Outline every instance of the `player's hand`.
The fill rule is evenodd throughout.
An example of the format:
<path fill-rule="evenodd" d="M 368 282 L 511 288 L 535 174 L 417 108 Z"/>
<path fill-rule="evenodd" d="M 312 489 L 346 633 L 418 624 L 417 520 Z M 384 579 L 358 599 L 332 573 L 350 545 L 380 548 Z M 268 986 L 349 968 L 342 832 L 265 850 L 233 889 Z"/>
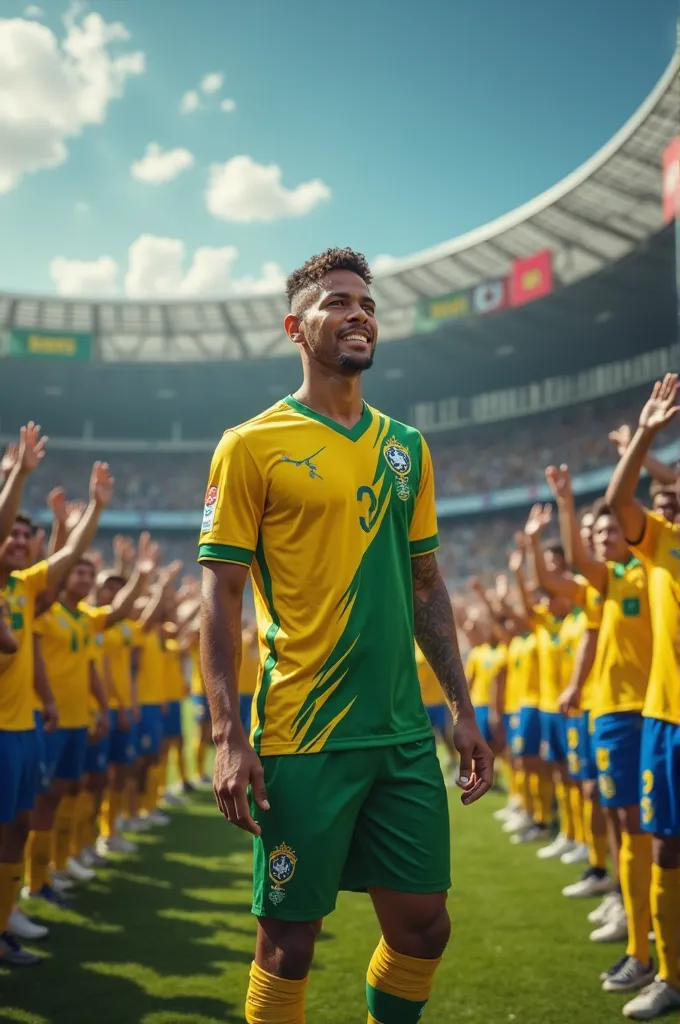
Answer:
<path fill-rule="evenodd" d="M 179 560 L 173 562 L 159 573 L 159 582 L 164 589 L 169 589 L 171 586 L 179 576 L 183 567 L 183 563 Z"/>
<path fill-rule="evenodd" d="M 618 428 L 608 433 L 608 440 L 613 444 L 617 451 L 619 457 L 623 456 L 629 445 L 632 438 L 632 432 L 629 424 L 623 424 Z"/>
<path fill-rule="evenodd" d="M 147 532 L 143 532 L 139 537 L 135 567 L 140 576 L 145 577 L 149 577 L 155 570 L 158 564 L 160 553 L 159 545 L 151 541 L 151 535 Z"/>
<path fill-rule="evenodd" d="M 124 732 L 128 732 L 131 729 L 133 713 L 130 709 L 120 708 L 117 714 L 117 724 L 119 729 Z"/>
<path fill-rule="evenodd" d="M 55 521 L 56 522 L 65 526 L 68 518 L 68 507 L 66 491 L 60 487 L 55 487 L 49 493 L 47 499 L 47 505 L 50 510 Z"/>
<path fill-rule="evenodd" d="M 494 756 L 482 736 L 472 712 L 463 716 L 459 717 L 453 728 L 453 741 L 460 755 L 459 776 L 456 783 L 463 791 L 461 802 L 467 806 L 481 798 L 493 786 L 494 772 Z"/>
<path fill-rule="evenodd" d="M 257 806 L 265 811 L 269 809 L 261 761 L 246 739 L 240 742 L 222 742 L 216 746 L 213 782 L 213 788 L 218 807 L 228 821 L 240 828 L 256 836 L 261 835 L 261 828 L 251 815 L 248 797 L 249 786 Z"/>
<path fill-rule="evenodd" d="M 578 686 L 570 685 L 561 693 L 558 699 L 558 707 L 563 716 L 567 716 L 569 712 L 580 708 L 580 694 Z"/>
<path fill-rule="evenodd" d="M 650 433 L 655 433 L 668 426 L 675 416 L 680 410 L 680 406 L 675 404 L 679 386 L 678 375 L 673 373 L 667 373 L 662 381 L 656 381 L 650 398 L 641 411 L 639 421 L 639 427 Z"/>
<path fill-rule="evenodd" d="M 66 528 L 68 535 L 76 527 L 83 515 L 87 506 L 85 502 L 81 500 L 68 501 L 66 508 Z"/>
<path fill-rule="evenodd" d="M 56 704 L 53 700 L 46 703 L 42 710 L 43 726 L 45 733 L 53 733 L 57 730 L 59 723 L 58 709 Z"/>
<path fill-rule="evenodd" d="M 545 471 L 546 480 L 550 489 L 558 502 L 573 502 L 573 495 L 571 478 L 567 464 L 563 464 L 559 467 L 553 466 L 548 466 Z"/>
<path fill-rule="evenodd" d="M 104 509 L 108 506 L 112 498 L 115 480 L 110 474 L 108 464 L 101 462 L 95 462 L 92 469 L 89 492 L 91 501 L 94 501 L 99 508 Z"/>
<path fill-rule="evenodd" d="M 531 509 L 524 530 L 526 537 L 533 538 L 539 536 L 550 523 L 552 516 L 552 507 L 549 505 L 543 505 L 539 503 L 534 505 Z"/>
<path fill-rule="evenodd" d="M 524 559 L 524 553 L 520 550 L 515 550 L 510 553 L 508 561 L 508 567 L 510 572 L 514 574 L 521 571 Z"/>
<path fill-rule="evenodd" d="M 19 452 L 19 446 L 16 444 L 9 444 L 4 453 L 0 462 L 0 473 L 5 477 L 11 473 L 17 461 Z"/>
<path fill-rule="evenodd" d="M 20 440 L 17 461 L 22 475 L 28 475 L 37 469 L 45 455 L 45 448 L 48 438 L 40 436 L 40 426 L 31 421 L 25 426 L 20 428 Z"/>

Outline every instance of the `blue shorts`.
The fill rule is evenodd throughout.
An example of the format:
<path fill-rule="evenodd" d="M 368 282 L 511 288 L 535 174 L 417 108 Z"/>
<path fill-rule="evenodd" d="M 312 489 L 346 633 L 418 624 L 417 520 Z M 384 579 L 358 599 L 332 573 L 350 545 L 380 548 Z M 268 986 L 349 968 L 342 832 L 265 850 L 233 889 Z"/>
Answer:
<path fill-rule="evenodd" d="M 85 767 L 88 744 L 88 730 L 86 726 L 79 728 L 58 728 L 53 732 L 44 734 L 46 761 L 46 773 L 50 783 L 55 779 L 70 781 L 79 781 L 85 772 Z"/>
<path fill-rule="evenodd" d="M 582 778 L 581 745 L 581 715 L 571 715 L 566 720 L 567 750 L 567 760 L 568 774 L 571 779 L 577 781 Z"/>
<path fill-rule="evenodd" d="M 591 714 L 589 710 L 583 710 L 579 719 L 579 730 L 580 736 L 578 752 L 581 772 L 580 777 L 581 781 L 596 781 L 598 776 L 597 767 L 595 757 L 595 750 L 591 728 Z"/>
<path fill-rule="evenodd" d="M 167 709 L 163 717 L 163 735 L 165 739 L 176 739 L 182 737 L 182 726 L 181 715 L 182 701 L 171 701 L 166 705 Z"/>
<path fill-rule="evenodd" d="M 541 733 L 540 756 L 547 763 L 559 763 L 568 761 L 567 736 L 567 719 L 559 712 L 550 712 L 540 711 L 540 729 Z"/>
<path fill-rule="evenodd" d="M 163 736 L 163 720 L 161 704 L 141 705 L 141 717 L 138 727 L 138 751 L 141 756 L 155 756 L 159 754 Z"/>
<path fill-rule="evenodd" d="M 432 727 L 434 731 L 440 735 L 444 734 L 450 714 L 447 703 L 432 705 L 428 705 L 425 709 Z"/>
<path fill-rule="evenodd" d="M 640 712 L 617 712 L 596 717 L 593 738 L 601 804 L 606 807 L 621 807 L 636 806 L 640 800 L 640 777 L 642 726 L 642 717 Z"/>
<path fill-rule="evenodd" d="M 659 836 L 670 837 L 680 836 L 680 726 L 653 718 L 645 718 L 643 722 L 641 752 L 641 818 L 643 830 Z"/>
<path fill-rule="evenodd" d="M 253 694 L 241 694 L 239 697 L 239 710 L 241 722 L 246 733 L 246 735 L 250 735 L 251 726 L 252 712 Z"/>
<path fill-rule="evenodd" d="M 485 741 L 489 743 L 493 741 L 491 730 L 490 717 L 490 709 L 488 705 L 483 706 L 474 706 L 474 713 L 478 727 Z"/>
<path fill-rule="evenodd" d="M 503 718 L 506 734 L 506 740 L 507 746 L 511 753 L 514 753 L 513 748 L 513 742 L 516 735 L 518 734 L 520 725 L 520 711 L 504 714 Z"/>
<path fill-rule="evenodd" d="M 110 733 L 96 744 L 88 743 L 86 754 L 85 767 L 85 774 L 101 774 L 107 772 L 110 756 Z"/>
<path fill-rule="evenodd" d="M 207 696 L 195 694 L 192 697 L 192 702 L 194 706 L 194 716 L 196 724 L 201 724 L 210 721 L 210 711 Z"/>
<path fill-rule="evenodd" d="M 39 778 L 40 748 L 35 729 L 18 731 L 0 730 L 0 820 L 0 824 L 12 823 L 19 813 L 33 809 Z"/>
<path fill-rule="evenodd" d="M 511 749 L 513 754 L 518 757 L 539 757 L 541 741 L 541 733 L 540 712 L 536 706 L 524 706 L 520 708 L 518 727 L 513 734 L 511 742 Z"/>
<path fill-rule="evenodd" d="M 133 721 L 128 730 L 124 730 L 119 727 L 118 711 L 114 709 L 109 712 L 110 734 L 110 747 L 109 758 L 111 764 L 126 765 L 133 764 L 138 756 L 138 725 Z"/>

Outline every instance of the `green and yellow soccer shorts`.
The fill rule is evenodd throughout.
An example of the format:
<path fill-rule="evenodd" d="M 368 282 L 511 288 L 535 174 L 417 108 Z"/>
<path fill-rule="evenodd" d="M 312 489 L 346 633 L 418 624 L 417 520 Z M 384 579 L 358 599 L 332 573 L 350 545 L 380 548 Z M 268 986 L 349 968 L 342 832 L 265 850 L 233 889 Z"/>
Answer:
<path fill-rule="evenodd" d="M 446 891 L 450 886 L 450 837 L 447 795 L 433 737 L 401 745 L 262 758 L 270 810 L 264 812 L 251 803 L 253 813 L 263 832 L 254 842 L 253 913 L 258 916 L 295 921 L 315 921 L 333 912 L 339 890 L 364 891 L 375 887 L 416 894 Z"/>

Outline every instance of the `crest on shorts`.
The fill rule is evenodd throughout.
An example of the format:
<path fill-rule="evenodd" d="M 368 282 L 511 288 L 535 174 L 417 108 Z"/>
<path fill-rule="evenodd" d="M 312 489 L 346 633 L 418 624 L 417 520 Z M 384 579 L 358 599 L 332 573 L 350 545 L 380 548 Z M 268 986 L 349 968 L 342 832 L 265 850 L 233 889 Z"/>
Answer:
<path fill-rule="evenodd" d="M 398 497 L 405 502 L 410 497 L 409 476 L 412 467 L 410 454 L 407 448 L 394 437 L 390 437 L 385 443 L 383 450 L 385 460 L 396 476 L 396 489 Z"/>
<path fill-rule="evenodd" d="M 270 852 L 268 864 L 268 874 L 273 885 L 269 894 L 270 901 L 276 905 L 280 904 L 285 897 L 284 887 L 292 878 L 296 869 L 297 857 L 293 849 L 283 843 Z"/>

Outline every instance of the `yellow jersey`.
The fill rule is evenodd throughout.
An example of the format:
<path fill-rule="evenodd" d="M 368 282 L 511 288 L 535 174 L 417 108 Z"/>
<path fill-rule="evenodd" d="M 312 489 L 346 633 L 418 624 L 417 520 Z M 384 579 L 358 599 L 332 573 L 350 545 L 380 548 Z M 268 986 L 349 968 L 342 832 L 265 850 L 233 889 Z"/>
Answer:
<path fill-rule="evenodd" d="M 539 696 L 539 686 L 538 663 L 536 649 L 536 636 L 533 632 L 513 637 L 508 646 L 506 689 L 506 714 L 516 714 L 523 706 L 534 707 L 538 706 Z"/>
<path fill-rule="evenodd" d="M 446 703 L 442 689 L 432 668 L 417 644 L 415 646 L 415 655 L 422 700 L 425 707 L 438 706 Z"/>
<path fill-rule="evenodd" d="M 242 649 L 238 685 L 239 694 L 244 695 L 252 695 L 256 692 L 260 665 L 259 653 L 258 646 L 247 642 L 245 634 L 242 639 Z"/>
<path fill-rule="evenodd" d="M 471 648 L 465 666 L 465 670 L 469 685 L 472 704 L 476 707 L 484 707 L 490 705 L 494 681 L 503 664 L 507 649 L 502 645 L 495 646 L 487 643 Z"/>
<path fill-rule="evenodd" d="M 607 563 L 607 589 L 602 606 L 601 622 L 593 673 L 597 683 L 593 691 L 591 713 L 593 718 L 606 714 L 621 712 L 641 711 L 644 705 L 652 658 L 652 636 L 646 571 L 637 558 L 633 558 L 626 564 Z"/>
<path fill-rule="evenodd" d="M 433 474 L 430 453 L 420 433 L 365 405 L 359 421 L 349 429 L 289 397 L 252 420 L 225 433 L 212 459 L 199 548 L 199 562 L 234 562 L 251 568 L 261 650 L 267 652 L 253 705 L 252 744 L 264 756 L 395 744 L 429 738 L 432 731 L 421 700 L 414 650 L 411 558 L 434 552 L 438 546 Z"/>
<path fill-rule="evenodd" d="M 82 601 L 76 611 L 72 611 L 60 602 L 56 602 L 34 622 L 34 632 L 42 638 L 42 653 L 49 683 L 58 711 L 60 728 L 70 729 L 87 727 L 90 723 L 92 707 L 90 688 L 90 665 L 96 658 L 94 637 L 105 622 L 110 608 L 92 609 Z"/>
<path fill-rule="evenodd" d="M 562 655 L 560 662 L 560 669 L 562 690 L 566 689 L 570 682 L 572 677 L 577 653 L 586 630 L 587 618 L 583 610 L 579 607 L 568 614 L 563 621 L 560 633 L 560 643 Z"/>
<path fill-rule="evenodd" d="M 653 652 L 649 680 L 643 712 L 645 716 L 680 725 L 680 527 L 669 523 L 658 514 L 646 512 L 645 531 L 640 544 L 631 547 L 647 568 L 651 624 L 653 639 Z"/>
<path fill-rule="evenodd" d="M 6 586 L 1 592 L 8 608 L 8 622 L 19 647 L 13 655 L 0 655 L 0 731 L 18 731 L 31 730 L 35 727 L 34 712 L 34 667 L 33 634 L 36 597 L 47 589 L 48 566 L 45 560 L 28 569 L 11 573 Z"/>
<path fill-rule="evenodd" d="M 186 697 L 186 684 L 184 674 L 184 658 L 179 642 L 173 638 L 165 639 L 164 664 L 164 677 L 165 699 L 170 702 L 181 702 Z"/>
<path fill-rule="evenodd" d="M 577 647 L 579 647 L 584 635 L 588 631 L 600 630 L 602 614 L 603 598 L 599 591 L 594 587 L 583 577 L 578 576 L 574 578 L 580 589 L 575 602 L 584 612 L 583 629 Z M 580 709 L 584 711 L 591 711 L 595 697 L 596 687 L 595 662 L 581 690 Z"/>
<path fill-rule="evenodd" d="M 158 630 L 153 628 L 147 632 L 140 632 L 137 638 L 137 643 L 140 653 L 137 678 L 137 699 L 139 705 L 161 705 L 166 701 L 164 680 L 165 660 L 165 643 Z"/>
<path fill-rule="evenodd" d="M 139 646 L 143 632 L 141 626 L 132 619 L 124 619 L 114 625 L 103 634 L 103 651 L 107 660 L 111 689 L 109 700 L 111 709 L 129 709 L 132 705 L 132 652 L 134 647 Z"/>
<path fill-rule="evenodd" d="M 553 713 L 559 712 L 559 698 L 563 690 L 562 679 L 562 628 L 565 620 L 552 615 L 546 607 L 537 604 L 533 609 L 531 625 L 535 629 L 539 672 L 539 707 L 541 711 Z"/>
<path fill-rule="evenodd" d="M 190 688 L 190 692 L 192 696 L 205 696 L 205 686 L 200 663 L 200 647 L 198 643 L 194 643 L 191 647 L 189 651 L 191 667 Z"/>

